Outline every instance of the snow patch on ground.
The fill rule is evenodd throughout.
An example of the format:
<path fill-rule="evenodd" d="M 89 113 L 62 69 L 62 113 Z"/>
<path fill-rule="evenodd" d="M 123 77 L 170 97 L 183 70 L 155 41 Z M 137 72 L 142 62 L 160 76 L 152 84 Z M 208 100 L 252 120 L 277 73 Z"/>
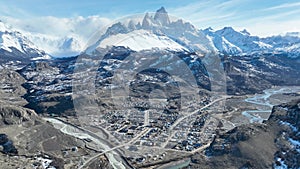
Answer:
<path fill-rule="evenodd" d="M 277 156 L 276 161 L 278 161 L 280 163 L 280 167 L 279 165 L 274 165 L 274 169 L 288 169 L 288 167 L 284 162 L 284 160 L 278 157 Z"/>
<path fill-rule="evenodd" d="M 261 47 L 262 48 L 272 48 L 272 45 L 270 45 L 260 41 L 254 41 L 254 43 L 255 43 Z"/>
<path fill-rule="evenodd" d="M 48 159 L 40 157 L 37 158 L 37 159 L 42 165 L 43 169 L 57 169 L 54 167 L 49 165 L 51 164 L 53 160 Z"/>
<path fill-rule="evenodd" d="M 298 132 L 298 129 L 294 126 L 291 124 L 287 122 L 280 121 L 280 124 L 289 126 L 294 132 Z"/>
<path fill-rule="evenodd" d="M 288 140 L 296 150 L 299 154 L 300 152 L 300 142 L 297 140 L 291 139 L 293 138 L 288 138 Z"/>

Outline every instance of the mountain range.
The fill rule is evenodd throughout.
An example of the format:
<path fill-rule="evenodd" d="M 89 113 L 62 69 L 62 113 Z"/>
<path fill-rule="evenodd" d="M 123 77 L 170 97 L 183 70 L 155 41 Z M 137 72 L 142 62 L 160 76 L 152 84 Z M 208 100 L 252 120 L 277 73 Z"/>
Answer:
<path fill-rule="evenodd" d="M 292 32 L 276 36 L 261 38 L 257 36 L 253 36 L 246 30 L 238 31 L 231 27 L 225 27 L 220 30 L 213 30 L 211 27 L 203 30 L 198 29 L 190 23 L 179 19 L 170 18 L 165 8 L 161 7 L 156 13 L 147 13 L 144 17 L 139 20 L 133 19 L 126 22 L 118 22 L 107 28 L 106 32 L 95 39 L 99 39 L 85 50 L 90 51 L 99 47 L 104 48 L 108 46 L 124 46 L 136 51 L 155 48 L 162 49 L 168 48 L 171 50 L 199 51 L 203 52 L 214 51 L 222 54 L 231 55 L 275 54 L 283 54 L 290 57 L 297 57 L 300 53 L 300 32 Z M 15 30 L 4 23 L 0 21 L 0 46 L 2 55 L 9 56 L 15 60 L 21 60 L 25 58 L 32 59 L 45 59 L 58 56 L 68 57 L 77 55 L 84 50 L 85 43 L 81 41 L 79 37 L 75 35 L 63 37 L 54 37 L 19 31 Z M 3 56 L 2 61 L 8 61 Z"/>
<path fill-rule="evenodd" d="M 162 7 L 152 15 L 147 13 L 140 22 L 135 21 L 136 23 L 132 20 L 127 23 L 118 22 L 107 29 L 106 33 L 100 37 L 98 41 L 93 47 L 102 47 L 114 45 L 125 46 L 135 50 L 140 50 L 152 48 L 169 48 L 174 50 L 203 51 L 205 52 L 210 51 L 215 51 L 219 53 L 230 55 L 240 55 L 265 54 L 269 53 L 278 54 L 285 54 L 291 57 L 298 57 L 300 50 L 300 33 L 295 32 L 287 33 L 288 34 L 262 38 L 256 36 L 252 36 L 247 30 L 239 31 L 234 30 L 232 27 L 225 27 L 220 30 L 214 30 L 211 28 L 200 30 L 191 24 L 180 19 L 171 20 L 168 15 L 165 9 Z M 160 39 L 160 44 L 154 39 Z"/>

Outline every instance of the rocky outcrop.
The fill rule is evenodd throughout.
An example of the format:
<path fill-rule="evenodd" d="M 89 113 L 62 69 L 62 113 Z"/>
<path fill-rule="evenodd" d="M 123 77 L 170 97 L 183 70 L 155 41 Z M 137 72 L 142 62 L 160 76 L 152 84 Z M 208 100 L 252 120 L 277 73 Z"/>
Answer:
<path fill-rule="evenodd" d="M 226 75 L 227 89 L 227 94 L 234 95 L 240 95 L 258 93 L 262 92 L 265 89 L 271 88 L 273 85 L 278 86 L 298 86 L 300 83 L 299 75 L 300 76 L 299 64 L 299 59 L 292 58 L 286 57 L 283 55 L 271 55 L 263 54 L 261 55 L 232 56 L 221 56 L 221 57 Z"/>
<path fill-rule="evenodd" d="M 23 122 L 29 121 L 33 121 L 33 120 L 38 117 L 34 111 L 23 107 L 11 105 L 0 105 L 0 126 L 3 125 L 7 125 L 20 124 Z"/>
<path fill-rule="evenodd" d="M 27 104 L 26 100 L 21 97 L 26 93 L 26 91 L 22 86 L 22 85 L 25 81 L 25 79 L 19 74 L 15 71 L 14 70 L 2 69 L 4 70 L 0 70 L 0 104 L 0 126 L 5 125 L 20 124 L 25 121 L 30 121 L 34 120 L 37 116 L 35 112 L 32 110 L 22 107 Z"/>
<path fill-rule="evenodd" d="M 5 153 L 3 154 L 8 154 L 13 155 L 18 154 L 18 152 L 14 145 L 13 146 L 13 142 L 10 140 L 8 138 L 6 134 L 0 134 L 0 152 Z"/>
<path fill-rule="evenodd" d="M 26 104 L 27 103 L 26 100 L 21 97 L 22 96 L 25 94 L 26 94 L 26 90 L 22 87 L 22 85 L 25 81 L 25 79 L 19 74 L 16 71 L 7 69 L 0 69 L 0 102 L 2 106 L 4 103 L 4 102 L 10 105 L 12 104 L 14 105 L 18 105 L 22 106 Z"/>
<path fill-rule="evenodd" d="M 274 107 L 270 118 L 262 124 L 253 124 L 240 126 L 224 133 L 219 132 L 212 143 L 205 151 L 205 155 L 209 157 L 208 159 L 204 159 L 200 154 L 195 154 L 192 158 L 191 168 L 196 168 L 200 166 L 203 168 L 244 168 L 242 167 L 251 168 L 270 168 L 274 167 L 293 168 L 300 168 L 300 137 L 299 132 L 300 122 L 300 99 L 292 102 Z"/>
<path fill-rule="evenodd" d="M 275 166 L 285 167 L 286 166 L 289 168 L 300 168 L 300 134 L 299 130 L 300 126 L 300 100 L 295 100 L 295 101 L 277 106 L 274 107 L 273 112 L 270 118 L 270 123 L 274 122 L 275 123 L 280 125 L 280 129 L 277 131 L 278 136 L 275 140 L 276 146 L 278 150 L 274 156 L 275 162 Z"/>

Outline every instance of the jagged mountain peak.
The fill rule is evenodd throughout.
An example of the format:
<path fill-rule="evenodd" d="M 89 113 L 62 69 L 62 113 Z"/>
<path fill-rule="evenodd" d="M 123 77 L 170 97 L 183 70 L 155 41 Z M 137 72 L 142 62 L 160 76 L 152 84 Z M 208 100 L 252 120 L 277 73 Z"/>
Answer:
<path fill-rule="evenodd" d="M 190 23 L 186 22 L 181 19 L 174 19 L 171 21 L 166 10 L 162 7 L 163 8 L 158 9 L 154 15 L 150 13 L 146 13 L 143 18 L 134 19 L 134 21 L 128 20 L 124 22 L 120 22 L 116 23 L 109 27 L 103 35 L 99 38 L 97 42 L 86 49 L 86 52 L 89 53 L 93 52 L 96 48 L 105 48 L 106 46 L 121 45 L 128 47 L 134 50 L 152 49 L 150 48 L 153 47 L 161 49 L 182 50 L 199 51 L 206 52 L 214 50 L 211 43 L 203 33 L 202 31 L 198 29 Z M 117 44 L 111 43 L 119 41 L 120 43 Z M 118 40 L 115 38 L 124 38 Z"/>
<path fill-rule="evenodd" d="M 202 31 L 209 37 L 217 50 L 221 53 L 236 55 L 249 55 L 261 53 L 281 53 L 291 57 L 298 57 L 300 52 L 300 40 L 299 33 L 296 32 L 279 36 L 275 36 L 263 38 L 258 37 L 252 35 L 245 29 L 241 31 L 237 31 L 231 27 L 223 27 L 225 28 L 215 31 L 211 30 L 208 28 Z"/>
<path fill-rule="evenodd" d="M 222 29 L 215 32 L 217 32 L 221 34 L 225 34 L 229 33 L 238 32 L 234 30 L 234 28 L 227 26 Z"/>
<path fill-rule="evenodd" d="M 121 22 L 117 22 L 117 23 L 112 25 L 112 26 L 107 29 L 107 34 L 112 35 L 118 34 L 121 33 L 126 33 L 128 32 L 128 28 L 122 23 Z"/>
<path fill-rule="evenodd" d="M 233 27 L 227 26 L 219 30 L 214 30 L 210 27 L 203 30 L 198 29 L 190 23 L 186 22 L 181 19 L 170 19 L 165 8 L 163 6 L 153 14 L 147 12 L 140 21 L 135 20 L 124 23 L 117 23 L 109 28 L 106 32 L 105 36 L 101 37 L 98 44 L 92 45 L 95 47 L 99 46 L 104 47 L 106 46 L 100 43 L 104 40 L 107 42 L 106 38 L 111 38 L 115 40 L 116 37 L 109 37 L 111 36 L 120 34 L 124 34 L 123 39 L 127 35 L 137 35 L 128 38 L 133 41 L 139 36 L 141 36 L 143 41 L 138 42 L 141 44 L 148 43 L 146 39 L 156 40 L 158 38 L 164 39 L 168 38 L 188 50 L 193 51 L 197 50 L 207 52 L 213 52 L 218 51 L 222 53 L 238 55 L 251 54 L 259 52 L 263 52 L 265 53 L 277 51 L 285 51 L 286 46 L 291 51 L 298 50 L 299 46 L 298 39 L 295 39 L 298 34 L 296 33 L 292 33 L 282 38 L 286 39 L 282 41 L 279 37 L 275 37 L 270 40 L 251 35 L 246 29 L 242 30 L 235 30 Z M 135 46 L 125 45 L 128 47 L 135 47 L 135 49 L 143 49 Z M 272 42 L 273 40 L 275 38 L 277 43 Z M 287 43 L 291 41 L 296 43 Z M 130 33 L 134 31 L 137 33 Z M 157 47 L 157 45 L 151 45 Z M 172 41 L 166 40 L 170 42 Z"/>
<path fill-rule="evenodd" d="M 133 30 L 138 29 L 136 28 L 140 26 L 139 25 L 135 25 L 134 21 L 132 20 L 130 20 L 128 24 L 128 28 L 129 30 Z"/>
<path fill-rule="evenodd" d="M 206 28 L 205 30 L 209 31 L 213 31 L 214 29 L 211 27 Z"/>
<path fill-rule="evenodd" d="M 226 26 L 222 29 L 225 30 L 234 30 L 234 28 L 230 26 Z"/>
<path fill-rule="evenodd" d="M 164 7 L 160 7 L 162 8 L 158 9 L 154 15 L 155 16 L 152 16 L 148 13 L 146 13 L 143 19 L 142 24 L 142 28 L 147 29 L 149 29 L 153 27 L 162 26 L 168 26 L 170 23 L 170 19 L 167 12 Z"/>
<path fill-rule="evenodd" d="M 142 28 L 146 29 L 150 29 L 153 25 L 153 20 L 149 13 L 146 13 L 143 19 L 142 24 Z"/>
<path fill-rule="evenodd" d="M 209 35 L 215 32 L 215 31 L 212 27 L 208 27 L 208 28 L 202 30 L 204 34 Z"/>
<path fill-rule="evenodd" d="M 150 14 L 147 12 L 144 17 L 144 19 L 148 19 L 151 18 Z"/>
<path fill-rule="evenodd" d="M 157 10 L 155 14 L 154 19 L 157 23 L 158 24 L 162 26 L 166 26 L 170 24 L 170 20 L 167 12 L 164 7 L 161 7 L 161 8 Z"/>
<path fill-rule="evenodd" d="M 147 12 L 144 16 L 142 22 L 141 21 L 142 25 L 141 26 L 135 25 L 136 29 L 140 28 L 148 30 L 154 30 L 165 29 L 162 27 L 169 28 L 174 29 L 174 28 L 182 30 L 187 29 L 194 31 L 197 29 L 193 26 L 193 25 L 188 22 L 186 22 L 181 19 L 174 19 L 171 21 L 169 16 L 167 12 L 164 7 L 159 8 L 154 14 L 150 13 Z"/>
<path fill-rule="evenodd" d="M 156 11 L 156 13 L 167 13 L 166 9 L 162 6 L 161 8 Z"/>
<path fill-rule="evenodd" d="M 245 35 L 246 35 L 250 36 L 250 33 L 245 29 L 240 32 L 243 33 Z"/>

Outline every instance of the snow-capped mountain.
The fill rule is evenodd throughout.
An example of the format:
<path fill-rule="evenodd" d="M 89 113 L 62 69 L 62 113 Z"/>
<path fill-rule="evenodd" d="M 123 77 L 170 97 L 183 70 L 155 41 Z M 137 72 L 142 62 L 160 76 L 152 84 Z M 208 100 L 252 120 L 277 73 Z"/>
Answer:
<path fill-rule="evenodd" d="M 124 46 L 136 51 L 155 48 L 162 49 L 167 49 L 176 51 L 181 50 L 207 52 L 217 52 L 232 55 L 249 55 L 263 53 L 283 53 L 291 57 L 299 56 L 300 52 L 300 33 L 295 32 L 285 34 L 287 35 L 262 38 L 256 36 L 252 36 L 247 30 L 239 31 L 234 30 L 232 27 L 225 27 L 222 29 L 216 31 L 211 28 L 200 30 L 191 24 L 180 19 L 170 19 L 164 7 L 162 7 L 153 14 L 147 12 L 143 18 L 135 19 L 129 21 L 116 23 L 109 27 L 104 34 L 99 37 L 97 42 L 89 47 L 86 51 L 89 52 L 93 51 L 98 48 L 104 48 L 108 46 Z"/>
<path fill-rule="evenodd" d="M 78 24 L 64 34 L 58 35 L 52 34 L 31 32 L 28 30 L 21 30 L 20 28 L 16 31 L 0 22 L 0 45 L 1 53 L 7 57 L 14 55 L 16 60 L 22 57 L 34 59 L 39 58 L 49 58 L 48 53 L 52 56 L 57 57 L 62 57 L 75 56 L 79 54 L 83 51 L 90 52 L 98 48 L 105 48 L 111 46 L 123 46 L 135 51 L 148 50 L 153 48 L 162 50 L 166 49 L 175 51 L 208 52 L 217 52 L 230 55 L 249 55 L 265 53 L 284 54 L 290 57 L 298 57 L 300 54 L 300 32 L 292 32 L 281 35 L 263 38 L 251 35 L 247 30 L 238 31 L 231 27 L 225 27 L 219 30 L 213 30 L 211 27 L 203 30 L 198 29 L 190 23 L 186 22 L 181 19 L 174 18 L 169 16 L 165 8 L 162 7 L 154 13 L 148 13 L 143 16 L 138 18 L 134 18 L 113 24 L 98 37 L 92 37 L 97 40 L 86 49 L 86 45 L 87 37 L 73 31 L 80 27 L 83 23 Z M 95 30 L 99 23 L 90 22 L 88 28 Z"/>
<path fill-rule="evenodd" d="M 29 40 L 19 32 L 14 30 L 10 27 L 6 25 L 2 22 L 0 20 L 0 62 L 15 61 L 35 60 L 44 59 L 48 59 L 51 57 L 50 56 L 36 46 Z"/>
<path fill-rule="evenodd" d="M 220 30 L 214 31 L 211 29 L 205 29 L 204 32 L 210 37 L 218 51 L 222 52 L 223 53 L 236 54 L 251 53 L 259 51 L 266 51 L 272 47 L 272 46 L 261 41 L 259 37 L 255 36 L 251 36 L 250 33 L 245 30 L 244 30 L 240 32 L 236 31 L 231 27 L 224 27 L 224 28 Z"/>
<path fill-rule="evenodd" d="M 252 36 L 247 30 L 239 31 L 234 30 L 232 27 L 224 27 L 223 29 L 215 31 L 209 27 L 203 31 L 211 40 L 218 51 L 225 54 L 240 55 L 249 55 L 259 53 L 284 53 L 292 57 L 299 56 L 300 52 L 300 38 L 299 33 L 295 32 L 282 35 L 263 38 L 256 36 Z"/>
<path fill-rule="evenodd" d="M 289 54 L 289 56 L 294 57 L 296 57 L 300 55 L 300 33 L 298 32 L 289 32 L 284 35 L 272 36 L 273 37 L 262 38 L 262 41 L 269 44 L 273 47 L 275 51 L 280 53 L 284 52 Z"/>
<path fill-rule="evenodd" d="M 215 51 L 212 42 L 208 39 L 204 33 L 196 28 L 191 24 L 180 19 L 176 20 L 171 20 L 168 15 L 165 9 L 162 7 L 154 14 L 146 13 L 145 17 L 138 20 L 132 20 L 123 23 L 119 22 L 115 24 L 108 28 L 106 32 L 101 36 L 97 42 L 89 47 L 86 51 L 91 52 L 98 48 L 104 48 L 110 46 L 122 46 L 127 47 L 133 50 L 138 51 L 155 48 L 172 50 L 176 51 L 180 50 L 208 52 L 209 51 Z"/>
<path fill-rule="evenodd" d="M 179 44 L 175 42 L 175 41 L 164 35 L 157 35 L 148 31 L 144 30 L 135 30 L 126 34 L 121 34 L 113 35 L 108 38 L 102 40 L 100 44 L 100 47 L 104 48 L 107 46 L 112 46 L 116 45 L 120 46 L 124 46 L 128 47 L 133 50 L 138 51 L 155 48 L 162 48 L 174 50 L 187 50 L 186 48 Z"/>

